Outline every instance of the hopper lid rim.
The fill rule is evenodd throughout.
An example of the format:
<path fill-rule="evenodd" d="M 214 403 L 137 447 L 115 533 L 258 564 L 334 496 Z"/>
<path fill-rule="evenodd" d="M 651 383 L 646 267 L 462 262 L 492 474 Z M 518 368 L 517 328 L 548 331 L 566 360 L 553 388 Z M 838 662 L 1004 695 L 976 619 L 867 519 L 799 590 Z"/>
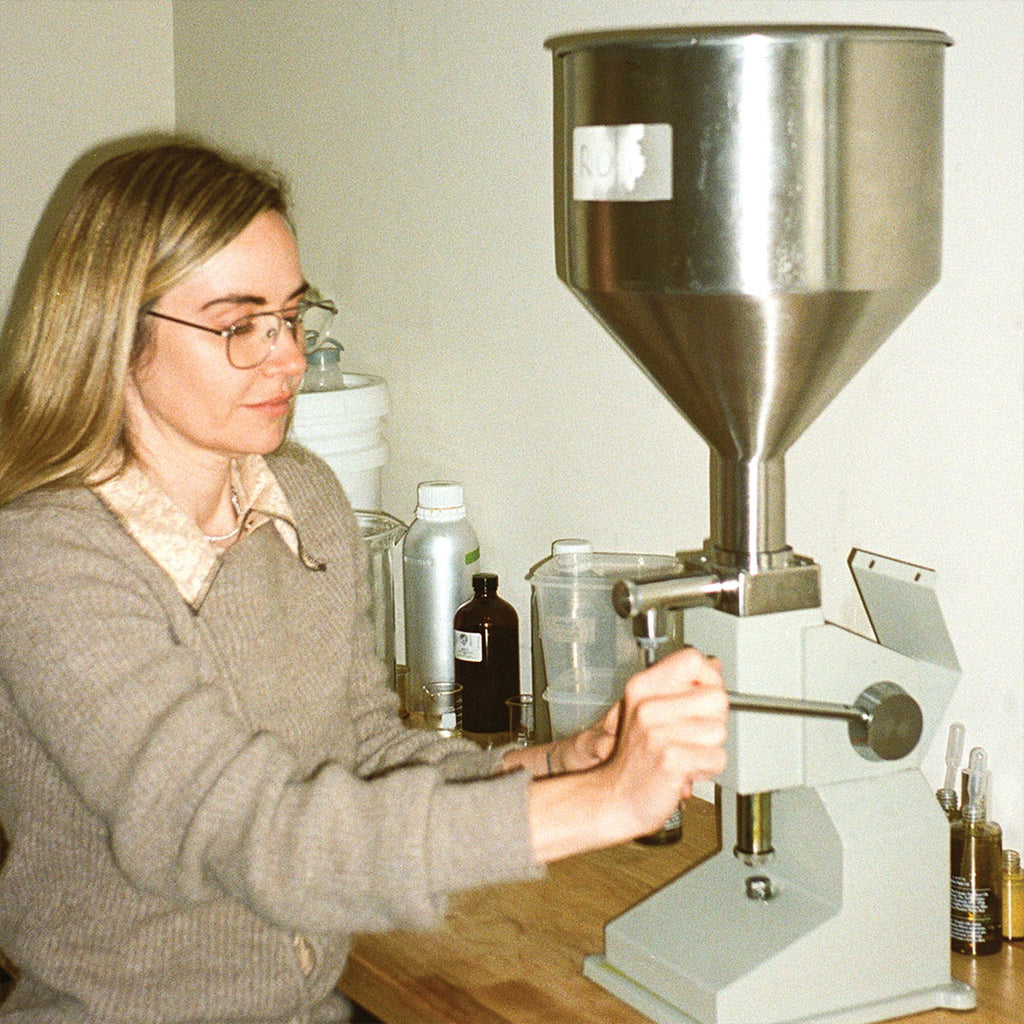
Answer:
<path fill-rule="evenodd" d="M 952 46 L 954 41 L 949 35 L 940 30 L 916 27 L 860 24 L 795 24 L 747 23 L 735 24 L 649 27 L 596 30 L 554 35 L 545 40 L 544 45 L 557 57 L 580 51 L 620 45 L 654 47 L 684 44 L 724 44 L 755 36 L 770 37 L 777 41 L 832 37 L 858 37 L 864 39 L 876 38 L 891 41 L 914 41 Z"/>

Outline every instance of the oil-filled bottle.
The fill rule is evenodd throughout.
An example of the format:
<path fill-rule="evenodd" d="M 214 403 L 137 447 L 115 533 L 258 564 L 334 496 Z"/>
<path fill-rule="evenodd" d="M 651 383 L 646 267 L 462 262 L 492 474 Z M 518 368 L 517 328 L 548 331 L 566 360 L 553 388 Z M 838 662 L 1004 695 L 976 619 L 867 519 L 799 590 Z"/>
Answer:
<path fill-rule="evenodd" d="M 1012 940 L 1024 939 L 1024 870 L 1022 870 L 1019 851 L 1014 850 L 1005 850 L 1003 855 L 1002 898 L 1002 933 L 1005 940 Z"/>
<path fill-rule="evenodd" d="M 495 573 L 474 573 L 472 579 L 474 596 L 457 610 L 453 623 L 453 641 L 456 683 L 462 685 L 463 719 L 463 735 L 484 747 L 496 746 L 508 741 L 508 709 L 505 701 L 520 693 L 518 616 L 513 606 L 497 595 L 498 577 Z"/>
<path fill-rule="evenodd" d="M 985 770 L 985 754 L 981 748 L 975 748 L 970 755 L 967 799 L 959 820 L 952 823 L 950 836 L 951 870 L 951 947 L 953 951 L 973 955 L 985 955 L 998 952 L 1002 945 L 1002 832 L 998 825 L 986 820 L 986 795 L 988 774 Z"/>

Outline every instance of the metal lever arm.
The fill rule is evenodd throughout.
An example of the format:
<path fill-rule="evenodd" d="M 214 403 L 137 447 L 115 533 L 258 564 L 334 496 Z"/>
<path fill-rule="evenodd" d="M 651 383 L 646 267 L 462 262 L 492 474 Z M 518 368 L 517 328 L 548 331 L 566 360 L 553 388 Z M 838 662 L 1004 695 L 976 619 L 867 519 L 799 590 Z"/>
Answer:
<path fill-rule="evenodd" d="M 820 701 L 728 692 L 731 710 L 752 711 L 814 717 L 836 718 L 848 721 L 849 740 L 861 755 L 871 760 L 898 760 L 912 752 L 920 739 L 923 727 L 923 716 L 917 701 L 895 683 L 883 681 L 871 685 L 861 693 L 852 705 Z"/>
<path fill-rule="evenodd" d="M 830 702 L 771 696 L 749 695 L 727 690 L 731 709 L 738 711 L 754 711 L 810 717 L 836 718 L 856 722 L 866 722 L 870 717 L 869 713 L 853 705 Z"/>
<path fill-rule="evenodd" d="M 724 581 L 714 574 L 696 574 L 692 575 L 671 575 L 660 577 L 648 577 L 638 580 L 623 579 L 616 582 L 612 592 L 612 601 L 617 614 L 623 618 L 635 618 L 653 609 L 670 610 L 703 605 L 714 606 L 722 593 L 736 589 L 736 580 Z"/>

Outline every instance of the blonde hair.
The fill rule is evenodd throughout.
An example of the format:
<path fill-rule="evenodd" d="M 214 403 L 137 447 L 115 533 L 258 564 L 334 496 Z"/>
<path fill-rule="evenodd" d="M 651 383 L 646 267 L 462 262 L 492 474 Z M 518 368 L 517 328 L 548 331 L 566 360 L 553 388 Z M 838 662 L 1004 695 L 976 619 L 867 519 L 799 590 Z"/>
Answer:
<path fill-rule="evenodd" d="M 45 258 L 26 313 L 4 349 L 0 371 L 0 506 L 35 488 L 81 486 L 103 466 L 120 465 L 131 454 L 125 426 L 124 396 L 129 372 L 149 339 L 142 313 L 204 261 L 227 245 L 260 213 L 271 210 L 287 215 L 286 191 L 279 178 L 195 143 L 174 141 L 126 153 L 106 161 L 89 176 L 59 228 Z"/>

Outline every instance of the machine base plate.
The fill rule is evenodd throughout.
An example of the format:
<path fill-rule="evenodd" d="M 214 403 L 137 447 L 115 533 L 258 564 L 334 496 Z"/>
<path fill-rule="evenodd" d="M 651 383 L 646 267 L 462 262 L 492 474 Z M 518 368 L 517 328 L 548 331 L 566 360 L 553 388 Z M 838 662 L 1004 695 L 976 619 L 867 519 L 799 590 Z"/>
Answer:
<path fill-rule="evenodd" d="M 960 1011 L 975 1009 L 977 996 L 972 986 L 951 978 L 948 984 L 929 989 L 906 993 L 887 999 L 813 1015 L 772 1022 L 772 1024 L 872 1024 L 892 1018 L 938 1008 Z M 700 1021 L 684 1013 L 613 967 L 603 955 L 593 954 L 584 959 L 583 974 L 657 1024 L 742 1024 L 737 1019 Z"/>

